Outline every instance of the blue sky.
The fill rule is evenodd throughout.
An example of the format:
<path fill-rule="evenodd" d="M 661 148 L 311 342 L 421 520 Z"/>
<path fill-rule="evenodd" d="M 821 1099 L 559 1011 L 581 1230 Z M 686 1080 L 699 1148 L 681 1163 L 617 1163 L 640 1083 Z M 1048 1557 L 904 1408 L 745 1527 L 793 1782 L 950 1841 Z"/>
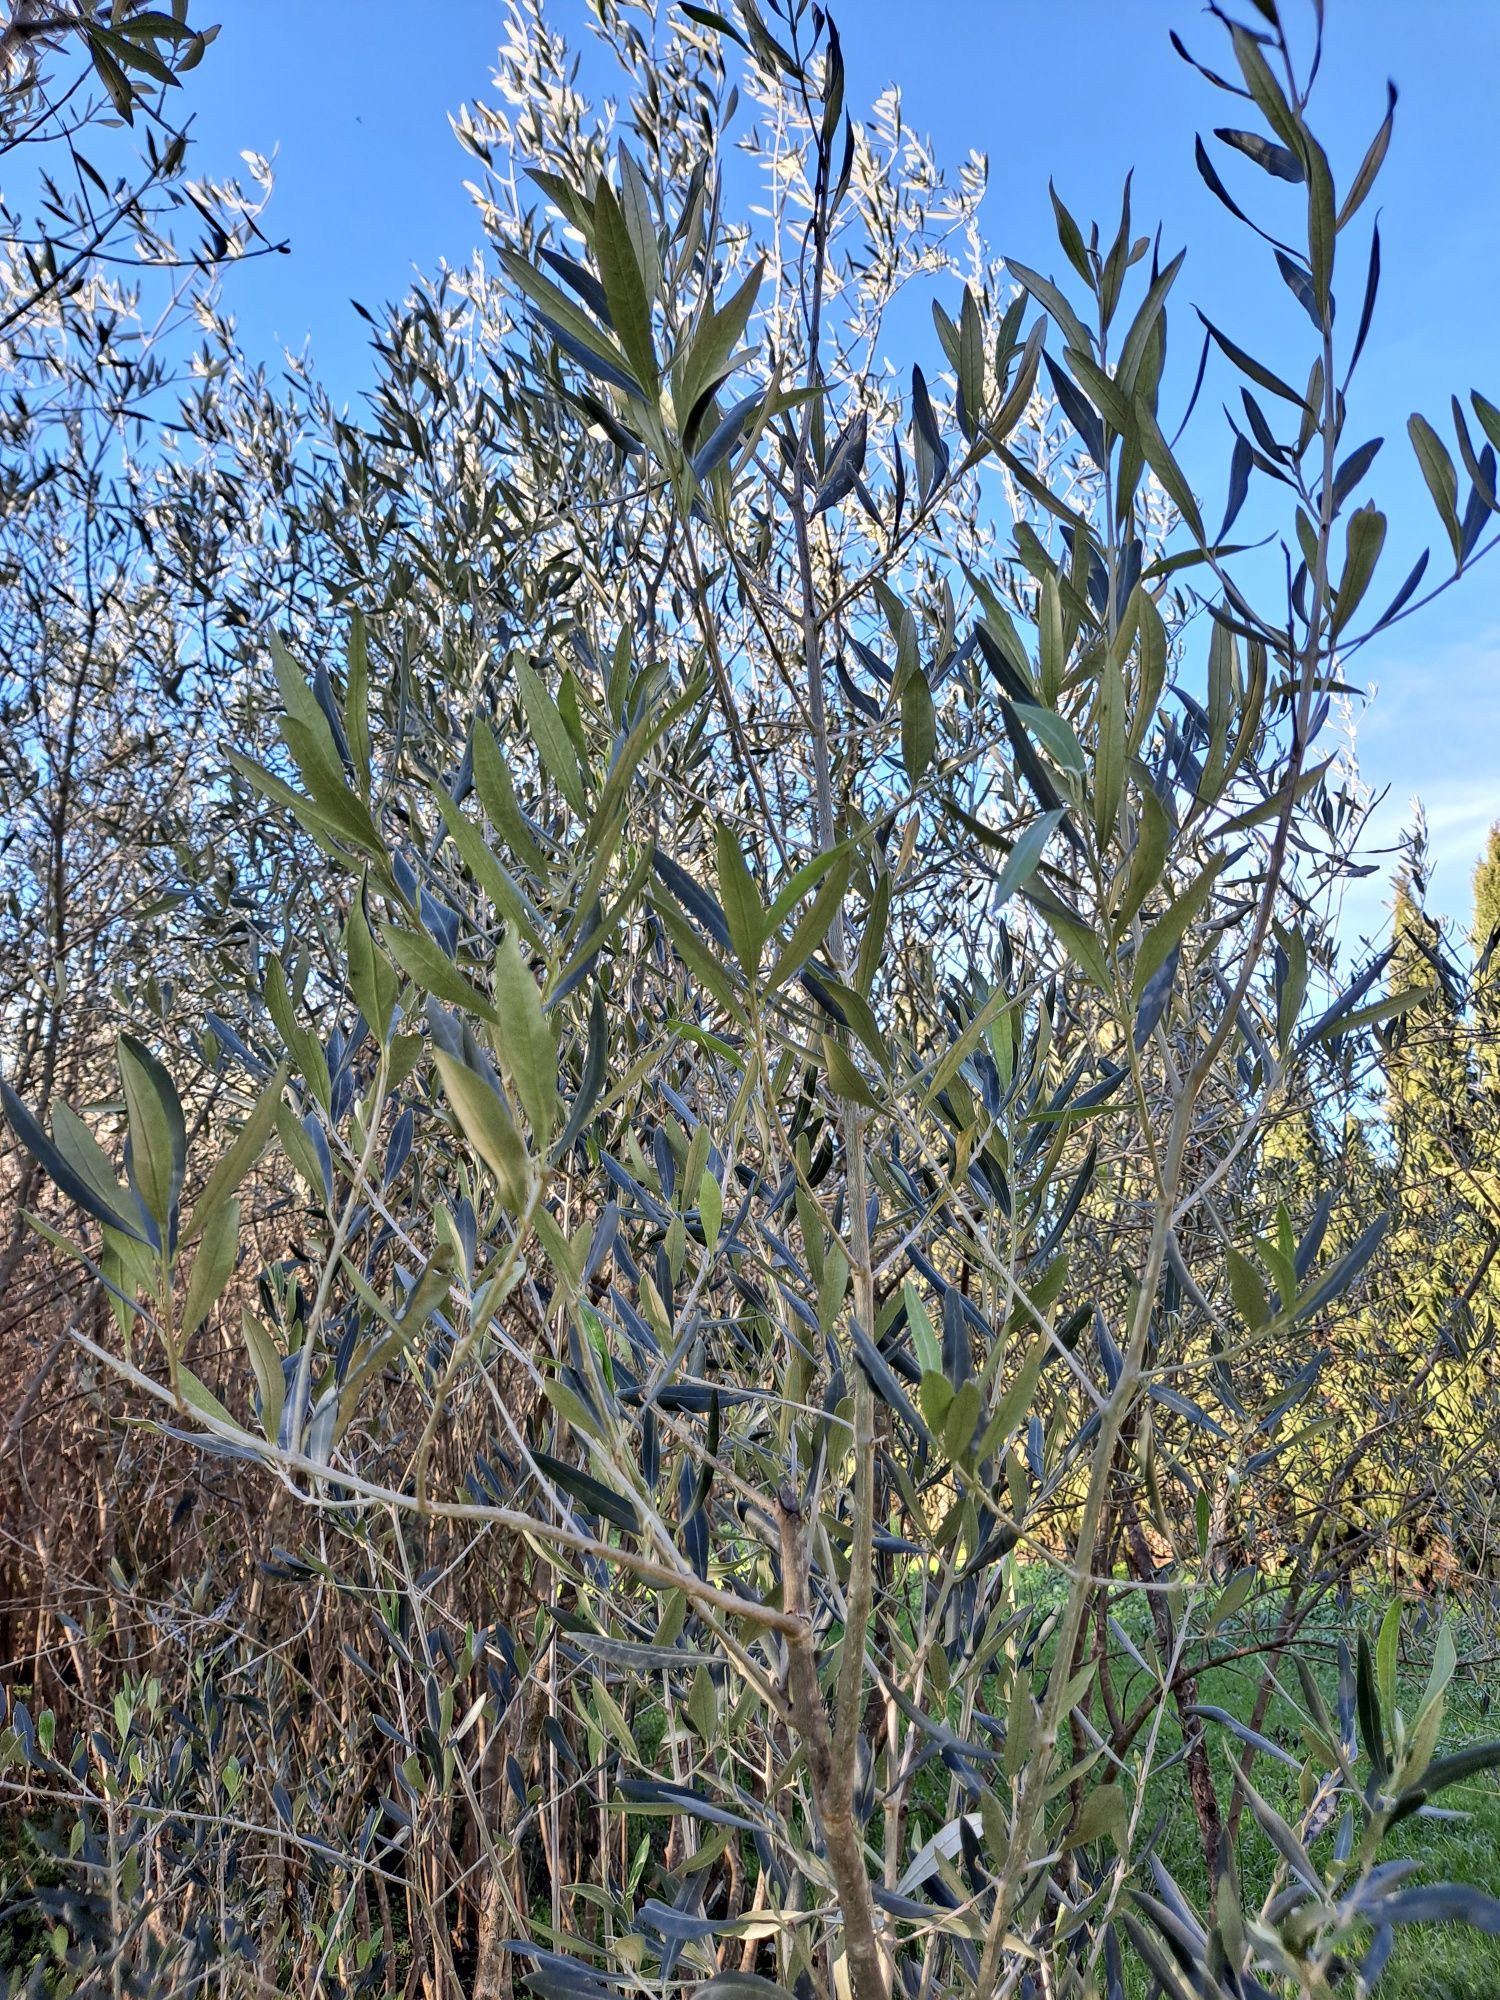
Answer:
<path fill-rule="evenodd" d="M 898 81 L 909 123 L 931 135 L 940 158 L 955 164 L 973 146 L 992 161 L 984 223 L 992 246 L 1048 271 L 1060 265 L 1047 188 L 1049 173 L 1076 216 L 1113 228 L 1124 173 L 1133 166 L 1137 225 L 1162 221 L 1164 249 L 1189 248 L 1176 293 L 1176 354 L 1196 358 L 1192 304 L 1274 364 L 1303 360 L 1309 328 L 1247 238 L 1206 191 L 1192 165 L 1193 132 L 1244 119 L 1172 53 L 1172 27 L 1215 68 L 1227 63 L 1220 30 L 1185 0 L 848 0 L 839 9 L 854 108 Z M 473 164 L 450 134 L 448 113 L 486 91 L 504 14 L 496 0 L 218 0 L 223 32 L 191 84 L 200 172 L 230 172 L 242 147 L 278 155 L 272 226 L 293 249 L 234 274 L 232 300 L 252 354 L 311 339 L 315 361 L 337 394 L 355 399 L 369 377 L 364 329 L 349 301 L 375 305 L 404 288 L 413 269 L 466 260 L 478 236 L 463 183 Z M 1401 88 L 1395 139 L 1378 191 L 1384 274 L 1382 304 L 1353 395 L 1351 442 L 1376 434 L 1388 439 L 1370 482 L 1391 520 L 1382 581 L 1390 595 L 1423 544 L 1441 535 L 1404 435 L 1414 408 L 1447 429 L 1447 395 L 1477 387 L 1500 403 L 1500 206 L 1494 195 L 1495 82 L 1500 76 L 1500 5 L 1490 0 L 1329 0 L 1327 50 L 1316 123 L 1345 186 L 1384 112 L 1386 77 Z M 1469 873 L 1490 819 L 1500 815 L 1500 555 L 1437 604 L 1361 654 L 1351 678 L 1380 688 L 1359 726 L 1363 775 L 1390 793 L 1377 824 L 1392 839 L 1420 793 L 1432 833 L 1434 906 L 1467 921 Z M 1220 402 L 1230 384 L 1213 372 L 1183 456 L 1210 516 L 1223 504 Z M 1385 889 L 1378 879 L 1358 890 L 1346 913 L 1350 931 L 1379 930 Z M 584 0 L 552 0 L 552 15 L 572 40 L 584 38 Z M 1248 169 L 1235 182 L 1261 199 L 1299 198 Z M 1343 280 L 1345 313 L 1357 311 L 1363 264 Z M 1363 225 L 1349 254 L 1363 258 Z"/>

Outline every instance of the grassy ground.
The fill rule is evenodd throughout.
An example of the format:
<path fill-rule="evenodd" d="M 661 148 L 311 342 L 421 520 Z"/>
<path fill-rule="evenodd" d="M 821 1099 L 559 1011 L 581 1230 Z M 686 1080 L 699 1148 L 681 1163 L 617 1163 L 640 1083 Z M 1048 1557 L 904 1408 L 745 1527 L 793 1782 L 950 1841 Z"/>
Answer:
<path fill-rule="evenodd" d="M 1458 1880 L 1500 1894 L 1500 1787 L 1493 1773 L 1444 1792 L 1438 1804 L 1467 1814 L 1463 1820 L 1408 1819 L 1390 1836 L 1383 1858 L 1412 1857 L 1421 1861 L 1420 1881 Z M 1500 2000 L 1500 1940 L 1461 1926 L 1416 1926 L 1402 1936 L 1378 1991 L 1381 2000 Z M 1164 1816 L 1161 1857 L 1197 1907 L 1207 1906 L 1206 1872 L 1179 1767 L 1154 1779 L 1148 1790 L 1147 1823 Z M 1486 1684 L 1495 1685 L 1491 1668 L 1462 1665 L 1464 1657 L 1490 1652 L 1494 1638 L 1455 1624 L 1461 1664 L 1450 1685 L 1441 1753 L 1500 1734 L 1500 1715 L 1492 1712 Z M 1209 1672 L 1200 1682 L 1199 1699 L 1248 1721 L 1259 1684 L 1255 1660 Z M 1405 1636 L 1398 1702 L 1409 1719 L 1416 1713 L 1427 1677 L 1435 1628 L 1422 1637 Z M 1253 1901 L 1271 1875 L 1272 1852 L 1247 1813 L 1240 1837 L 1242 1883 L 1246 1901 Z M 1331 1713 L 1335 1709 L 1337 1624 L 1330 1616 L 1310 1631 L 1307 1657 L 1313 1662 Z M 1262 1756 L 1255 1765 L 1256 1787 L 1290 1819 L 1297 1815 L 1296 1773 Z M 1262 1732 L 1296 1752 L 1299 1744 L 1296 1707 L 1278 1694 L 1269 1709 Z M 1210 1727 L 1210 1748 L 1221 1798 L 1228 1798 L 1230 1779 L 1228 1732 Z M 1367 1624 L 1378 1619 L 1383 1606 L 1370 1601 L 1357 1608 Z M 1161 1740 L 1167 1756 L 1180 1739 L 1169 1725 Z M 1287 1685 L 1300 1696 L 1294 1667 L 1288 1666 Z M 1131 1995 L 1150 1991 L 1144 1976 Z"/>

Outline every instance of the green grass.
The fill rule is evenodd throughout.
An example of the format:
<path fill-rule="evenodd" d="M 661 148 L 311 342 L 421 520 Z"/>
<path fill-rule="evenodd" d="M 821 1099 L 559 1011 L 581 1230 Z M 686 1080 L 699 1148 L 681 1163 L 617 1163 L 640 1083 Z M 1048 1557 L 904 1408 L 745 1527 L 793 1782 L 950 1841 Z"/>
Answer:
<path fill-rule="evenodd" d="M 1500 1894 L 1500 1786 L 1492 1773 L 1445 1791 L 1436 1803 L 1469 1816 L 1455 1822 L 1408 1818 L 1388 1839 L 1381 1858 L 1411 1857 L 1420 1861 L 1419 1882 L 1458 1880 Z M 1500 1940 L 1459 1925 L 1413 1927 L 1402 1933 L 1378 1992 L 1386 2000 L 1500 2000 Z M 1148 1783 L 1145 1825 L 1164 1815 L 1161 1857 L 1196 1908 L 1208 1905 L 1208 1879 L 1180 1767 L 1156 1776 Z M 1441 1753 L 1500 1733 L 1487 1707 L 1484 1669 L 1460 1666 L 1449 1686 Z M 1258 1663 L 1253 1659 L 1204 1674 L 1199 1683 L 1199 1700 L 1249 1721 L 1259 1681 Z M 1247 1812 L 1238 1842 L 1242 1892 L 1247 1904 L 1258 1900 L 1271 1876 L 1274 1854 Z M 1436 1629 L 1419 1639 L 1405 1638 L 1397 1702 L 1410 1720 L 1421 1703 Z M 1306 1651 L 1331 1712 L 1335 1711 L 1337 1625 L 1330 1616 L 1308 1630 Z M 1256 1787 L 1289 1820 L 1298 1816 L 1297 1774 L 1262 1755 L 1253 1768 Z M 1272 1698 L 1262 1733 L 1299 1754 L 1298 1707 L 1280 1693 Z M 1228 1751 L 1243 1749 L 1226 1729 L 1209 1725 L 1209 1748 L 1221 1800 L 1227 1800 L 1232 1777 Z M 1159 1759 L 1166 1759 L 1180 1742 L 1174 1719 L 1168 1719 L 1160 1738 Z M 1460 1638 L 1459 1653 L 1489 1651 L 1478 1633 Z M 1288 1661 L 1283 1682 L 1301 1699 L 1294 1663 Z M 1314 1859 L 1323 1859 L 1333 1843 L 1331 1833 L 1313 1846 Z M 1361 1607 L 1366 1622 L 1377 1619 L 1383 1606 L 1369 1601 Z M 1150 1983 L 1143 1975 L 1131 1995 L 1148 1993 Z"/>
<path fill-rule="evenodd" d="M 1408 1857 L 1421 1863 L 1411 1885 L 1455 1881 L 1500 1896 L 1500 1776 L 1492 1772 L 1444 1791 L 1435 1804 L 1466 1816 L 1452 1821 L 1411 1817 L 1394 1830 L 1380 1852 L 1381 1862 Z M 1462 1925 L 1424 1925 L 1402 1931 L 1377 1991 L 1378 2000 L 1500 2000 L 1500 1940 Z M 1182 1765 L 1162 1770 L 1182 1743 L 1174 1708 L 1169 1705 L 1159 1732 L 1140 1825 L 1144 1834 L 1162 1822 L 1157 1852 L 1195 1910 L 1206 1916 L 1212 1897 Z M 1486 1662 L 1500 1649 L 1494 1625 L 1471 1622 L 1457 1603 L 1446 1610 L 1460 1660 L 1448 1687 L 1439 1755 L 1500 1737 L 1500 1677 Z M 1337 1641 L 1344 1636 L 1352 1653 L 1360 1628 L 1373 1639 L 1390 1599 L 1373 1591 L 1357 1599 L 1351 1614 L 1340 1616 L 1331 1604 L 1306 1625 L 1299 1641 L 1332 1716 L 1337 1713 Z M 1435 1617 L 1420 1634 L 1413 1630 L 1419 1606 L 1412 1604 L 1403 1621 L 1396 1702 L 1410 1724 L 1422 1703 L 1438 1629 Z M 1198 1701 L 1250 1722 L 1264 1661 L 1252 1656 L 1199 1676 Z M 1283 1659 L 1279 1693 L 1272 1695 L 1260 1732 L 1298 1757 L 1306 1755 L 1301 1735 L 1302 1695 L 1294 1654 Z M 1270 1882 L 1277 1856 L 1247 1810 L 1241 1820 L 1236 1858 L 1242 1903 L 1258 1908 Z M 1254 1764 L 1256 1790 L 1294 1825 L 1300 1818 L 1297 1772 L 1263 1755 Z M 1111 1602 L 1115 1617 L 1149 1660 L 1156 1651 L 1145 1595 L 1121 1589 Z M 1227 1807 L 1233 1779 L 1230 1755 L 1243 1760 L 1245 1746 L 1223 1726 L 1209 1723 L 1206 1736 L 1220 1804 Z M 1057 1571 L 1035 1562 L 1017 1570 L 1015 1599 L 1041 1610 L 1062 1602 Z M 1282 1601 L 1274 1592 L 1257 1614 L 1253 1605 L 1217 1636 L 1223 1651 L 1268 1635 Z M 1128 1714 L 1147 1691 L 1148 1682 L 1123 1647 L 1111 1649 L 1110 1667 L 1119 1707 Z M 1127 1949 L 1126 1980 L 1130 2000 L 1146 2000 L 1153 1989 L 1150 1976 Z M 1331 1858 L 1333 1830 L 1311 1847 L 1316 1862 Z M 1133 1879 L 1151 1887 L 1144 1863 Z M 1097 1727 L 1105 1721 L 1096 1700 L 1093 1717 Z"/>

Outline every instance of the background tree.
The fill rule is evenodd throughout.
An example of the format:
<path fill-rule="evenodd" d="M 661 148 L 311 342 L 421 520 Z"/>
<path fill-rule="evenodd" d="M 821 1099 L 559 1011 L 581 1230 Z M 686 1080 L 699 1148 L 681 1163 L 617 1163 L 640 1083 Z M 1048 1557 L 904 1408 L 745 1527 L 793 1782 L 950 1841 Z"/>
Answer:
<path fill-rule="evenodd" d="M 1473 917 L 1470 936 L 1476 963 L 1474 987 L 1474 1027 L 1476 1058 L 1486 1092 L 1492 1100 L 1500 1088 L 1500 1020 L 1497 1016 L 1497 975 L 1500 971 L 1500 944 L 1495 943 L 1500 926 L 1500 822 L 1489 830 L 1485 851 L 1475 866 L 1473 881 Z"/>
<path fill-rule="evenodd" d="M 0 146 L 14 203 L 32 189 L 37 216 L 0 209 L 0 361 L 8 395 L 0 448 L 0 568 L 6 580 L 0 703 L 7 730 L 0 761 L 7 896 L 0 922 L 0 1013 L 7 1025 L 7 1071 L 45 1112 L 60 1081 L 85 1096 L 111 984 L 133 976 L 141 913 L 157 904 L 160 881 L 113 866 L 119 854 L 146 855 L 167 825 L 215 724 L 210 681 L 192 676 L 205 619 L 190 577 L 163 571 L 153 525 L 158 502 L 153 430 L 188 359 L 189 330 L 215 338 L 215 288 L 220 264 L 259 248 L 258 205 L 237 188 L 187 180 L 187 128 L 170 117 L 171 94 L 217 32 L 190 26 L 185 7 L 169 14 L 131 4 L 97 16 L 39 3 L 12 7 L 0 36 Z M 8 1290 L 23 1251 L 23 1212 L 35 1186 L 35 1163 L 19 1162 L 18 1205 L 0 1247 L 0 1289 Z M 103 127 L 125 121 L 139 132 L 142 154 L 120 170 Z M 180 246 L 173 231 L 186 216 L 199 240 Z M 189 534 L 190 500 L 178 499 L 179 532 Z"/>

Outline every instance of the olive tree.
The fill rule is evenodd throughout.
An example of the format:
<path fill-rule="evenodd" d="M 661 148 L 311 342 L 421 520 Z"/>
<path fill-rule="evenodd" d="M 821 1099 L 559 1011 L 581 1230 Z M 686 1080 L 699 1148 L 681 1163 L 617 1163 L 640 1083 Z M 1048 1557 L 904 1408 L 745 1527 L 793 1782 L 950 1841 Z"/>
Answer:
<path fill-rule="evenodd" d="M 1331 1243 L 1329 1188 L 1296 1214 L 1262 1169 L 1261 1140 L 1313 1066 L 1423 999 L 1359 975 L 1313 1013 L 1321 945 L 1308 908 L 1340 878 L 1359 806 L 1328 736 L 1344 658 L 1414 606 L 1424 571 L 1376 585 L 1385 531 L 1349 399 L 1380 276 L 1369 200 L 1393 126 L 1337 175 L 1309 122 L 1313 75 L 1268 0 L 1222 28 L 1239 118 L 1198 167 L 1307 315 L 1307 354 L 1271 366 L 1210 325 L 1205 362 L 1239 388 L 1221 514 L 1182 473 L 1163 386 L 1181 269 L 1123 209 L 1102 233 L 1056 203 L 1059 277 L 981 246 L 974 165 L 947 191 L 891 98 L 854 123 L 835 24 L 802 0 L 597 13 L 634 89 L 613 131 L 581 99 L 568 52 L 538 13 L 514 9 L 496 107 L 461 121 L 498 266 L 432 286 L 379 328 L 383 384 L 368 428 L 331 422 L 284 504 L 314 562 L 302 617 L 271 638 L 279 742 L 240 754 L 218 809 L 246 912 L 241 1013 L 203 1044 L 257 1093 L 239 1136 L 191 1158 L 180 1091 L 141 1038 L 120 1040 L 127 1180 L 78 1118 L 5 1102 L 19 1136 L 98 1231 L 67 1248 L 110 1288 L 118 1334 L 78 1341 L 166 1431 L 275 1490 L 271 1576 L 344 1621 L 310 1642 L 309 1705 L 339 1676 L 337 1728 L 277 1710 L 268 1739 L 206 1757 L 199 1813 L 250 1819 L 322 1898 L 314 1982 L 384 1938 L 399 1895 L 416 1976 L 434 1993 L 506 1991 L 519 1957 L 534 1991 L 591 1994 L 708 1975 L 714 1992 L 1122 1994 L 1130 1957 L 1168 1994 L 1323 1993 L 1378 1977 L 1400 1925 L 1455 1917 L 1496 1929 L 1500 1907 L 1474 1887 L 1409 1884 L 1379 1858 L 1386 1831 L 1495 1753 L 1436 1755 L 1454 1644 L 1444 1631 L 1419 1713 L 1396 1712 L 1397 1619 L 1345 1651 L 1331 1699 L 1294 1641 L 1327 1577 L 1328 1503 L 1281 1574 L 1257 1535 L 1285 1461 L 1308 1449 L 1335 1329 L 1386 1234 L 1383 1216 Z M 1410 434 L 1459 575 L 1487 550 L 1500 417 L 1477 395 L 1450 451 L 1419 416 Z M 1299 1681 L 1307 1718 L 1298 1753 L 1198 1701 L 1197 1677 L 1227 1646 Z M 1196 1910 L 1155 1853 L 1149 1797 L 1179 1746 L 1212 1890 Z M 1284 510 L 1285 590 L 1261 595 L 1231 538 L 1252 481 Z M 891 301 L 914 283 L 932 290 L 934 350 L 897 382 L 882 366 Z M 237 1286 L 247 1191 L 297 1204 L 293 1247 Z M 730 214 L 725 166 L 741 98 L 769 199 L 752 226 Z M 124 1726 L 94 1751 L 104 1792 L 146 1751 Z M 204 1339 L 233 1310 L 245 1360 L 207 1376 Z M 1256 1753 L 1297 1771 L 1290 1818 L 1255 1780 Z M 260 1977 L 287 1963 L 280 1910 L 260 1910 Z M 1259 170 L 1293 217 L 1251 221 Z M 1204 1729 L 1226 1733 L 1234 1776 L 1223 1798 Z M 30 1717 L 15 1742 L 48 1771 Z"/>

